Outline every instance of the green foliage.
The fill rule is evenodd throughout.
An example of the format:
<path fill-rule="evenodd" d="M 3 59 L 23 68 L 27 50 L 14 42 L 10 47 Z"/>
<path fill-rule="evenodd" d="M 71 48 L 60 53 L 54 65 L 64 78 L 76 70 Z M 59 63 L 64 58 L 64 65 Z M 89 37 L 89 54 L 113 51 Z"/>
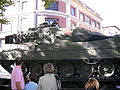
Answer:
<path fill-rule="evenodd" d="M 51 4 L 52 3 L 56 1 L 57 0 L 43 0 L 41 1 L 45 1 L 45 5 L 44 5 L 47 9 Z"/>
<path fill-rule="evenodd" d="M 0 23 L 3 24 L 8 24 L 9 21 L 5 18 L 1 19 L 0 18 Z"/>
<path fill-rule="evenodd" d="M 4 16 L 4 13 L 6 9 L 5 7 L 9 6 L 15 3 L 11 0 L 0 0 L 0 17 Z M 0 23 L 3 24 L 5 24 L 9 21 L 7 20 L 4 18 L 5 19 L 0 19 Z"/>

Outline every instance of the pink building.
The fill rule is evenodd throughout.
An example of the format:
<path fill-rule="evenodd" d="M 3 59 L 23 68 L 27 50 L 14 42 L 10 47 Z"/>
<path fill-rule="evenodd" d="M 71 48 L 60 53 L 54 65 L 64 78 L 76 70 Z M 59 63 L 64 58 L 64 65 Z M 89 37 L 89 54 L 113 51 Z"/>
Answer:
<path fill-rule="evenodd" d="M 65 28 L 70 28 L 75 26 L 76 27 L 80 27 L 96 32 L 100 32 L 101 27 L 101 23 L 102 19 L 99 14 L 83 3 L 79 0 L 56 0 L 56 2 L 52 3 L 50 7 L 48 9 L 47 7 L 45 11 L 42 15 L 46 16 L 45 19 L 50 25 L 53 21 L 58 21 L 60 27 Z"/>

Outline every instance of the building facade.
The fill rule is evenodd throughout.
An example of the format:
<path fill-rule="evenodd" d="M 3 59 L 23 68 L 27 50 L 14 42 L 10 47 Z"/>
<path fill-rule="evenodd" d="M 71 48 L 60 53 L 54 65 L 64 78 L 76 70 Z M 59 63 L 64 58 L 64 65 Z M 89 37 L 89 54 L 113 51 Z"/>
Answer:
<path fill-rule="evenodd" d="M 33 28 L 46 21 L 47 22 L 50 24 L 54 22 L 55 21 L 57 21 L 59 25 L 59 27 L 64 28 L 81 27 L 90 30 L 94 32 L 100 32 L 101 27 L 101 23 L 102 19 L 99 14 L 83 3 L 79 0 L 56 0 L 56 2 L 52 3 L 49 8 L 45 8 L 44 6 L 44 2 L 41 0 L 16 0 L 16 3 L 13 5 L 6 8 L 5 17 L 6 18 L 9 20 L 9 24 L 5 25 L 1 25 L 0 34 L 0 40 L 2 40 L 0 43 L 3 43 L 0 46 L 4 45 L 5 42 L 4 41 L 5 36 L 13 34 L 17 34 L 22 32 L 26 32 L 28 29 L 29 28 Z"/>
<path fill-rule="evenodd" d="M 109 36 L 120 35 L 120 29 L 116 26 L 105 26 L 107 27 L 102 27 L 102 28 L 101 31 L 102 29 L 102 34 Z"/>
<path fill-rule="evenodd" d="M 99 14 L 83 3 L 79 0 L 55 0 L 58 1 L 54 3 L 48 8 L 47 8 L 43 14 L 45 17 L 46 15 L 45 20 L 50 23 L 54 21 L 55 20 L 59 22 L 59 26 L 63 28 L 79 27 L 80 27 L 96 32 L 100 32 L 101 24 L 102 19 Z"/>

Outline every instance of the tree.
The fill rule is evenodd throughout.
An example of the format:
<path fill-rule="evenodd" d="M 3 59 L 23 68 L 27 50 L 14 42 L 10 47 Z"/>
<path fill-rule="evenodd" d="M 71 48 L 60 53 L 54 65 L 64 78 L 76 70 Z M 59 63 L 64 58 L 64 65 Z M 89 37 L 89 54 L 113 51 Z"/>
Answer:
<path fill-rule="evenodd" d="M 57 0 L 41 0 L 45 2 L 45 5 L 44 5 L 47 9 L 51 4 L 52 3 L 56 1 Z"/>
<path fill-rule="evenodd" d="M 6 12 L 6 8 L 5 7 L 9 6 L 15 3 L 11 0 L 0 0 L 0 17 L 3 17 L 4 15 L 5 10 Z M 0 22 L 1 24 L 5 24 L 9 21 L 4 18 L 0 18 Z"/>

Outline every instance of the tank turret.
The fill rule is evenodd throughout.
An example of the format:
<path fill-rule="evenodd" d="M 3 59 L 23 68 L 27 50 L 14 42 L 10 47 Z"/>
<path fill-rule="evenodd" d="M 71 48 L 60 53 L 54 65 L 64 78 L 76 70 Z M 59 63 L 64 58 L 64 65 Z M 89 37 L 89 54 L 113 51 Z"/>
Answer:
<path fill-rule="evenodd" d="M 50 62 L 54 64 L 55 68 L 55 72 L 59 75 L 62 82 L 62 88 L 69 88 L 67 87 L 74 88 L 79 88 L 84 86 L 84 82 L 90 77 L 94 77 L 101 81 L 103 85 L 107 82 L 114 82 L 118 84 L 119 84 L 120 76 L 120 36 L 118 35 L 110 37 L 101 34 L 96 32 L 92 32 L 84 29 L 85 28 L 77 28 L 69 30 L 68 29 L 69 33 L 66 33 L 66 30 L 63 29 L 60 29 L 54 25 L 48 25 L 44 24 L 39 26 L 39 27 L 34 28 L 30 28 L 27 32 L 22 33 L 18 35 L 16 34 L 10 36 L 6 36 L 5 41 L 6 39 L 6 44 L 10 44 L 18 47 L 10 49 L 9 50 L 0 52 L 0 59 L 2 60 L 1 63 L 5 69 L 7 69 L 10 73 L 11 67 L 10 67 L 13 63 L 14 57 L 21 56 L 25 62 L 25 66 L 23 66 L 27 69 L 24 69 L 25 74 L 26 74 L 30 72 L 34 72 L 37 76 L 39 76 L 43 75 L 43 72 L 42 67 L 45 63 Z M 21 46 L 23 47 L 25 48 L 21 48 Z M 75 82 L 74 84 L 72 83 Z"/>

